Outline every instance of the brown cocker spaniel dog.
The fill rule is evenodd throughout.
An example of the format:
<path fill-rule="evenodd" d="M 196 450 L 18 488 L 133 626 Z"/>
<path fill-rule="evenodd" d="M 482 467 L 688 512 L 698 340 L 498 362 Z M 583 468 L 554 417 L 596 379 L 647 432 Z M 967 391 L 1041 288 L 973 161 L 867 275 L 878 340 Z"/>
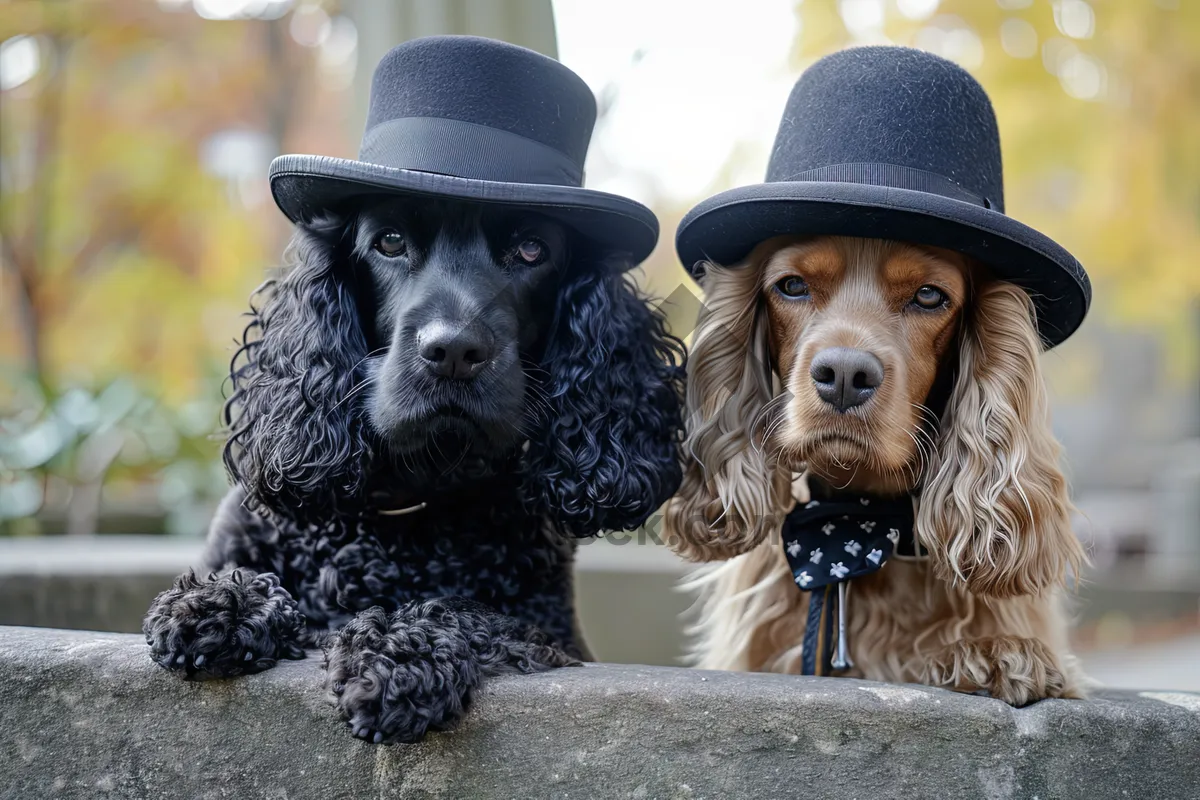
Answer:
<path fill-rule="evenodd" d="M 706 303 L 695 333 L 688 388 L 689 434 L 683 487 L 667 508 L 668 543 L 689 560 L 725 562 L 705 566 L 691 583 L 702 592 L 693 663 L 705 668 L 798 673 L 810 594 L 798 590 L 780 542 L 781 523 L 796 503 L 832 490 L 887 497 L 913 495 L 920 558 L 894 558 L 878 571 L 854 580 L 846 610 L 851 667 L 837 674 L 883 681 L 916 682 L 967 692 L 983 691 L 1017 707 L 1047 697 L 1080 697 L 1086 684 L 1069 651 L 1060 590 L 1086 559 L 1069 523 L 1071 506 L 1050 427 L 1032 301 L 1022 288 L 990 278 L 984 267 L 953 251 L 888 241 L 825 237 L 769 239 L 736 267 L 709 266 L 705 279 Z M 848 369 L 846 383 L 831 391 L 829 358 L 834 369 Z"/>

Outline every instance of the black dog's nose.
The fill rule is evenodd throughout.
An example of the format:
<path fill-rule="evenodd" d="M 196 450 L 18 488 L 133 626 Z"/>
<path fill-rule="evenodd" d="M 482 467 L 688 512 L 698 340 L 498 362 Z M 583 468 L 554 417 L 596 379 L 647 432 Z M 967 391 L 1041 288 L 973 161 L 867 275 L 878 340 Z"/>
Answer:
<path fill-rule="evenodd" d="M 472 378 L 481 371 L 491 359 L 491 342 L 485 331 L 476 325 L 455 326 L 436 321 L 418 331 L 419 354 L 433 373 L 442 377 L 463 380 Z"/>
<path fill-rule="evenodd" d="M 883 381 L 884 375 L 883 365 L 876 356 L 865 350 L 841 347 L 823 349 L 813 358 L 810 373 L 818 395 L 841 413 L 860 405 L 871 398 Z"/>

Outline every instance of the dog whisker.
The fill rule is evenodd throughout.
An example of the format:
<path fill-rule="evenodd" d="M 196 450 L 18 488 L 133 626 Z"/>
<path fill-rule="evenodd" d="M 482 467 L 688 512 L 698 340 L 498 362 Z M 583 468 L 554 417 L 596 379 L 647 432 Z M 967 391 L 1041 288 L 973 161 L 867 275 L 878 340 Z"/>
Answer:
<path fill-rule="evenodd" d="M 353 387 L 338 401 L 331 407 L 328 413 L 335 411 L 365 388 L 375 382 L 377 376 L 369 376 Z"/>
<path fill-rule="evenodd" d="M 388 352 L 388 347 L 380 347 L 369 352 L 349 369 L 350 374 L 356 372 L 360 366 L 375 356 Z"/>

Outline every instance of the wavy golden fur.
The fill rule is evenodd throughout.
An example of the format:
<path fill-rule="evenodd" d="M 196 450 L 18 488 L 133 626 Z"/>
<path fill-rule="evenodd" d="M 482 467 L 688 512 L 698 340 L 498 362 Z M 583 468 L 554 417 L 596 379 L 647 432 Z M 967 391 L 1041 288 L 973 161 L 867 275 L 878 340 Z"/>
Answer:
<path fill-rule="evenodd" d="M 884 681 L 919 682 L 969 692 L 983 690 L 1015 706 L 1046 697 L 1081 697 L 1085 682 L 1068 650 L 1060 594 L 1069 575 L 1078 575 L 1085 556 L 1069 525 L 1070 502 L 1050 426 L 1032 303 L 1024 291 L 953 252 L 879 240 L 821 237 L 770 239 L 734 267 L 709 266 L 705 280 L 706 302 L 695 333 L 688 388 L 689 431 L 683 487 L 666 509 L 667 543 L 690 560 L 722 562 L 703 566 L 689 584 L 700 593 L 693 662 L 705 668 L 798 673 L 808 597 L 795 586 L 778 537 L 783 517 L 810 487 L 916 497 L 916 536 L 930 557 L 924 561 L 893 559 L 879 572 L 853 580 L 848 607 L 852 668 L 846 675 Z M 835 408 L 817 394 L 810 371 L 815 354 L 829 347 L 856 348 L 877 356 L 885 377 L 867 401 L 853 408 Z M 778 290 L 788 280 L 805 291 L 799 302 Z"/>

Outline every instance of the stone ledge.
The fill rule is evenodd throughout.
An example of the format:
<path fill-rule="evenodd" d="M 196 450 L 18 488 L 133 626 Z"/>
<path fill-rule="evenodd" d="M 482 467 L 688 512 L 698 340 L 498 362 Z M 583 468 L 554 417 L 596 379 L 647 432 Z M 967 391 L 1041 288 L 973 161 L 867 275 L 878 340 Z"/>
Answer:
<path fill-rule="evenodd" d="M 521 798 L 949 797 L 967 798 L 1200 798 L 1200 694 L 1103 692 L 1091 701 L 1047 701 L 1019 711 L 989 699 L 918 687 L 857 681 L 602 665 L 494 680 L 457 731 L 430 735 L 422 744 L 381 748 L 353 740 L 321 697 L 318 661 L 289 662 L 256 677 L 188 684 L 152 666 L 139 636 L 0 627 L 0 798 L 426 798 L 430 797 Z"/>

